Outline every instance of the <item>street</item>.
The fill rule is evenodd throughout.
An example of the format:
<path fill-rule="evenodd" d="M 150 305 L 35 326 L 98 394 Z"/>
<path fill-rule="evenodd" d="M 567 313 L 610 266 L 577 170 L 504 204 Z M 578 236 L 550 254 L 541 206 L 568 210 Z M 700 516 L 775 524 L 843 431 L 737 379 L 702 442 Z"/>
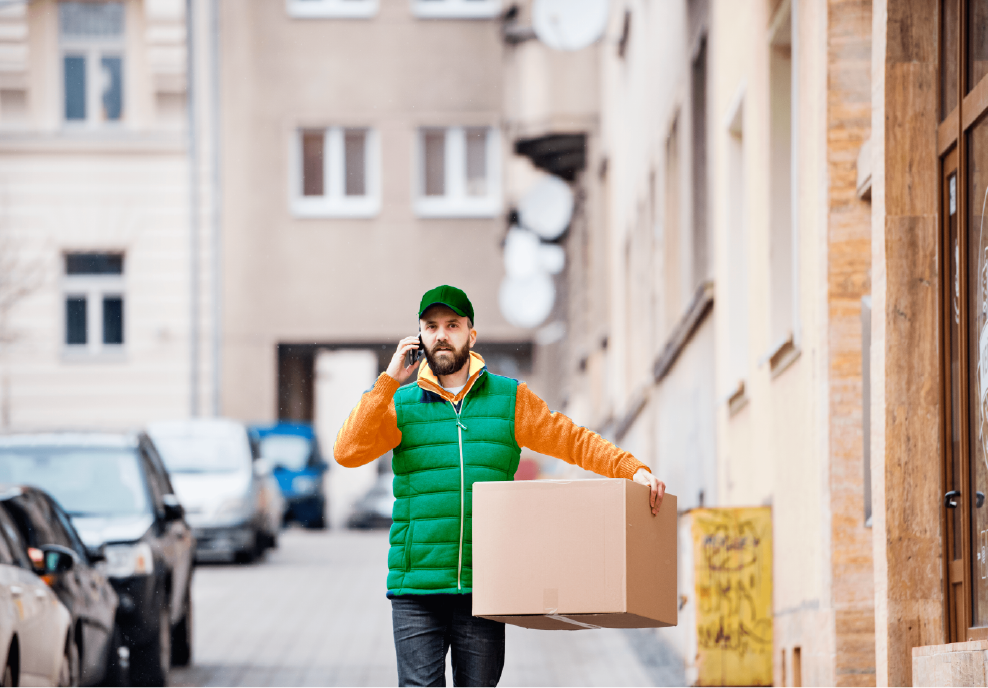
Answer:
<path fill-rule="evenodd" d="M 194 580 L 194 650 L 192 666 L 172 671 L 171 684 L 180 686 L 397 685 L 389 603 L 384 590 L 387 532 L 309 531 L 293 528 L 282 532 L 279 548 L 269 552 L 264 560 L 249 566 L 215 565 L 197 567 Z M 501 686 L 536 685 L 683 685 L 682 670 L 651 630 L 537 631 L 508 626 L 505 666 Z M 447 685 L 452 685 L 450 669 L 447 665 Z"/>

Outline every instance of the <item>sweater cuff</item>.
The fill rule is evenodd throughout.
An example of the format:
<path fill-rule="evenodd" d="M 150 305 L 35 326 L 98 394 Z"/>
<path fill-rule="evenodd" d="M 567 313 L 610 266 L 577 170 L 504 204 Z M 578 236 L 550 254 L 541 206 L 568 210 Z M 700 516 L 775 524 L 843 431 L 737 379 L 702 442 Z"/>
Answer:
<path fill-rule="evenodd" d="M 620 460 L 618 467 L 618 477 L 631 480 L 639 469 L 643 468 L 651 473 L 651 469 L 646 465 L 637 460 L 634 456 L 628 454 Z"/>
<path fill-rule="evenodd" d="M 386 395 L 388 399 L 392 398 L 397 390 L 400 386 L 400 383 L 386 372 L 382 372 L 379 376 L 372 391 Z"/>

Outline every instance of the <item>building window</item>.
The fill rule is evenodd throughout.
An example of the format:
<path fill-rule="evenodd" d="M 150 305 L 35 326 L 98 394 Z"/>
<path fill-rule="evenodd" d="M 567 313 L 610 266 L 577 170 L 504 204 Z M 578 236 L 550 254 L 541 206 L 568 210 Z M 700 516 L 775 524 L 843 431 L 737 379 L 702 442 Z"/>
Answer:
<path fill-rule="evenodd" d="M 727 222 L 727 255 L 733 256 L 728 265 L 727 283 L 728 343 L 729 398 L 731 409 L 739 409 L 747 397 L 745 387 L 749 366 L 748 278 L 747 219 L 747 193 L 746 154 L 744 142 L 743 108 L 744 102 L 740 96 L 734 105 L 728 126 L 726 146 L 727 178 L 726 218 Z"/>
<path fill-rule="evenodd" d="M 124 113 L 124 34 L 125 14 L 123 2 L 67 2 L 59 2 L 59 28 L 63 83 L 64 119 L 69 124 L 95 126 L 122 121 Z"/>
<path fill-rule="evenodd" d="M 373 217 L 380 211 L 379 146 L 377 133 L 372 129 L 335 127 L 326 129 L 300 129 L 295 138 L 295 172 L 292 179 L 292 211 L 296 217 Z"/>
<path fill-rule="evenodd" d="M 418 185 L 415 211 L 421 217 L 494 217 L 500 212 L 500 139 L 497 129 L 483 127 L 455 127 L 451 128 L 421 128 L 418 140 Z"/>
<path fill-rule="evenodd" d="M 295 18 L 371 18 L 377 14 L 380 0 L 286 0 L 286 8 L 289 16 Z"/>
<path fill-rule="evenodd" d="M 65 346 L 68 351 L 87 354 L 96 354 L 119 351 L 125 342 L 124 312 L 123 255 L 116 253 L 71 253 L 65 255 L 65 272 L 63 283 L 65 310 Z"/>
<path fill-rule="evenodd" d="M 709 279 L 708 235 L 707 154 L 707 100 L 706 96 L 707 77 L 706 40 L 702 38 L 691 68 L 692 153 L 692 213 L 693 235 L 692 239 L 693 275 L 692 284 L 695 289 Z"/>
<path fill-rule="evenodd" d="M 502 4 L 501 0 L 411 0 L 413 14 L 420 18 L 451 18 L 480 19 L 495 18 L 501 15 Z"/>
<path fill-rule="evenodd" d="M 769 93 L 770 101 L 769 178 L 771 186 L 769 216 L 769 286 L 770 302 L 769 343 L 771 348 L 768 354 L 773 372 L 781 371 L 795 350 L 797 323 L 797 301 L 796 224 L 794 220 L 793 181 L 796 169 L 793 144 L 793 83 L 791 13 L 779 23 L 769 47 Z"/>

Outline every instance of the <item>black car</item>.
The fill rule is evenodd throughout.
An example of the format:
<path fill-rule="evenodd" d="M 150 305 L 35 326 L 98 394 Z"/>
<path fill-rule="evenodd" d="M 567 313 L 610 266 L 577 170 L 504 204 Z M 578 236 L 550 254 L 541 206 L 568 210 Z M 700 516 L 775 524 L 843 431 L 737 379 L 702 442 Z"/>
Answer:
<path fill-rule="evenodd" d="M 119 598 L 116 620 L 122 642 L 130 651 L 130 680 L 138 684 L 165 685 L 171 665 L 185 665 L 191 660 L 192 634 L 191 584 L 195 543 L 162 463 L 151 441 L 142 433 L 41 433 L 0 436 L 0 483 L 30 485 L 41 488 L 54 497 L 69 516 L 88 551 L 105 555 L 105 571 Z"/>
<path fill-rule="evenodd" d="M 72 617 L 70 657 L 71 684 L 88 686 L 119 680 L 113 669 L 117 655 L 117 642 L 115 638 L 115 617 L 119 599 L 106 577 L 96 566 L 101 556 L 91 557 L 64 511 L 43 491 L 29 487 L 15 487 L 7 489 L 0 488 L 0 508 L 15 525 L 35 572 L 45 580 L 68 610 Z M 59 551 L 71 558 L 73 563 L 70 569 L 53 573 L 46 565 L 46 552 Z"/>

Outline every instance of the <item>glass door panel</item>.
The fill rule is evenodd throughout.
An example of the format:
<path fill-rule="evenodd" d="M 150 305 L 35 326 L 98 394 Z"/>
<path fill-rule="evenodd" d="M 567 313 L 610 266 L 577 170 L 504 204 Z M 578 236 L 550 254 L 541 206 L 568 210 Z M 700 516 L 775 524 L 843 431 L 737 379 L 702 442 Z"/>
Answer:
<path fill-rule="evenodd" d="M 968 133 L 967 166 L 967 273 L 968 353 L 969 451 L 970 498 L 964 500 L 964 507 L 970 515 L 972 591 L 972 626 L 988 626 L 988 508 L 984 507 L 985 495 L 988 491 L 988 228 L 983 221 L 984 198 L 988 181 L 988 119 L 983 119 Z"/>
<path fill-rule="evenodd" d="M 988 72 L 988 0 L 969 0 L 966 19 L 967 29 L 967 81 L 965 93 L 970 91 Z"/>

